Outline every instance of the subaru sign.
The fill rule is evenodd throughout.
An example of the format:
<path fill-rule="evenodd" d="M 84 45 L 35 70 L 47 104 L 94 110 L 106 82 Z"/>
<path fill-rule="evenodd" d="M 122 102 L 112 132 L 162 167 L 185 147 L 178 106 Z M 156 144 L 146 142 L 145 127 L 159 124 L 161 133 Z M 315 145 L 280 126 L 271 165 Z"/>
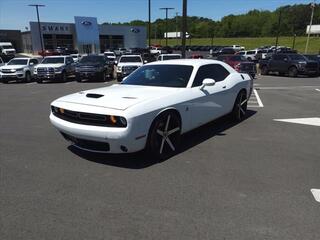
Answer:
<path fill-rule="evenodd" d="M 89 26 L 93 24 L 89 21 L 83 21 L 80 23 L 86 26 Z"/>

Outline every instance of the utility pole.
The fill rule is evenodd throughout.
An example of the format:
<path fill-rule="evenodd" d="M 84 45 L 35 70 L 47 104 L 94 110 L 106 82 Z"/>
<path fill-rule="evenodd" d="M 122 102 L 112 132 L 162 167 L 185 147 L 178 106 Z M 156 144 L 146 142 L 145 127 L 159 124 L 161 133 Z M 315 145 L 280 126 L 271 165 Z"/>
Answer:
<path fill-rule="evenodd" d="M 175 8 L 163 7 L 165 8 L 160 8 L 160 10 L 165 10 L 166 12 L 166 34 L 165 32 L 166 36 L 165 35 L 166 42 L 166 46 L 168 46 L 168 40 L 167 42 L 168 38 L 168 10 L 172 10 Z"/>
<path fill-rule="evenodd" d="M 308 32 L 307 40 L 305 50 L 305 54 L 307 53 L 308 49 L 309 41 L 311 30 L 311 28 L 313 20 L 314 12 L 315 4 L 315 0 L 314 0 L 312 4 L 311 2 L 311 7 L 312 9 L 310 21 Z"/>
<path fill-rule="evenodd" d="M 178 45 L 178 12 L 176 12 L 176 45 Z"/>
<path fill-rule="evenodd" d="M 37 17 L 38 23 L 38 27 L 40 39 L 42 54 L 44 51 L 43 46 L 42 35 L 40 23 L 40 21 L 38 7 L 45 7 L 45 5 L 37 4 L 31 4 L 27 6 L 36 7 Z"/>
<path fill-rule="evenodd" d="M 182 58 L 185 58 L 186 56 L 186 39 L 187 23 L 187 0 L 183 0 L 183 5 L 182 10 L 183 8 L 182 19 L 182 30 L 181 28 L 182 32 Z"/>
<path fill-rule="evenodd" d="M 280 32 L 281 18 L 281 13 L 282 15 L 281 9 L 280 7 L 279 14 L 278 23 L 278 27 L 276 39 L 275 51 L 277 51 L 278 41 L 279 36 Z"/>
<path fill-rule="evenodd" d="M 296 34 L 294 33 L 293 37 L 293 41 L 292 48 L 294 51 L 295 46 Z"/>
<path fill-rule="evenodd" d="M 150 48 L 151 45 L 151 0 L 148 0 L 148 33 L 149 39 L 148 44 Z"/>

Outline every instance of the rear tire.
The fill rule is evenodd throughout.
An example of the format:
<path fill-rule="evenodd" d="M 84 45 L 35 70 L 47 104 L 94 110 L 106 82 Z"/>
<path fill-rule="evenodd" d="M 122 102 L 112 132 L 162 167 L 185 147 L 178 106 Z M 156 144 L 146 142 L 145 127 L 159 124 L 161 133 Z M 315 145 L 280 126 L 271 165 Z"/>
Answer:
<path fill-rule="evenodd" d="M 148 137 L 147 148 L 148 152 L 154 157 L 158 160 L 164 160 L 169 158 L 178 152 L 180 146 L 181 136 L 181 122 L 179 116 L 175 113 L 171 111 L 167 111 L 159 115 L 154 121 L 150 129 Z"/>
<path fill-rule="evenodd" d="M 289 78 L 290 77 L 296 77 L 298 75 L 298 71 L 296 67 L 290 67 L 288 71 Z"/>
<path fill-rule="evenodd" d="M 247 109 L 247 98 L 246 93 L 243 89 L 242 91 L 240 91 L 236 98 L 232 112 L 232 118 L 237 122 L 241 122 L 245 117 Z"/>

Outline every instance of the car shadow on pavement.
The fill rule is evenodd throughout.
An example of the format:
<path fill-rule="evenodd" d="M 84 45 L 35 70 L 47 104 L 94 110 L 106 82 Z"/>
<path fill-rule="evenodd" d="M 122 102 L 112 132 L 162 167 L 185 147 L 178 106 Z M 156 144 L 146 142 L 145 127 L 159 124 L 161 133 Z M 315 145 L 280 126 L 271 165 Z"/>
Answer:
<path fill-rule="evenodd" d="M 169 160 L 167 159 L 160 161 L 151 157 L 146 151 L 141 151 L 136 153 L 124 154 L 95 153 L 82 150 L 72 145 L 71 144 L 68 148 L 71 152 L 78 156 L 82 158 L 96 163 L 108 165 L 118 167 L 132 169 L 141 169 L 149 167 L 155 164 L 163 162 Z M 225 116 L 206 124 L 187 133 L 182 136 L 181 146 L 179 151 L 176 155 L 180 154 L 197 145 L 215 136 L 222 136 L 226 135 L 224 131 L 231 128 L 240 123 L 234 122 L 229 116 Z M 243 121 L 251 117 L 258 112 L 251 110 L 247 110 L 246 118 Z"/>

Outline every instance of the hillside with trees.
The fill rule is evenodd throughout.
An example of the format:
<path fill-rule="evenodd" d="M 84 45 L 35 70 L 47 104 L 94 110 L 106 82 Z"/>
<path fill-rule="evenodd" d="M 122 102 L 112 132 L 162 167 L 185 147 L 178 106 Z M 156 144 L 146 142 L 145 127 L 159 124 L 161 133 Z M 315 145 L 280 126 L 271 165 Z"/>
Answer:
<path fill-rule="evenodd" d="M 295 34 L 299 36 L 305 35 L 306 27 L 310 21 L 311 9 L 310 4 L 300 4 L 298 5 L 294 5 L 282 6 L 274 11 L 258 10 L 251 10 L 245 14 L 237 15 L 230 15 L 223 17 L 219 22 L 208 18 L 193 16 L 189 16 L 187 20 L 188 24 L 188 31 L 193 38 L 227 37 L 270 37 L 276 35 L 278 28 L 278 22 L 280 11 L 281 13 L 281 17 L 280 36 L 291 36 Z M 162 38 L 165 31 L 165 19 L 158 19 L 152 23 L 151 38 Z M 168 31 L 171 32 L 180 31 L 181 27 L 181 16 L 168 19 Z M 134 21 L 122 23 L 103 23 L 106 24 L 113 24 L 134 25 L 147 26 L 147 22 L 139 20 L 134 20 Z M 320 24 L 320 4 L 316 4 L 313 23 L 316 24 Z"/>

